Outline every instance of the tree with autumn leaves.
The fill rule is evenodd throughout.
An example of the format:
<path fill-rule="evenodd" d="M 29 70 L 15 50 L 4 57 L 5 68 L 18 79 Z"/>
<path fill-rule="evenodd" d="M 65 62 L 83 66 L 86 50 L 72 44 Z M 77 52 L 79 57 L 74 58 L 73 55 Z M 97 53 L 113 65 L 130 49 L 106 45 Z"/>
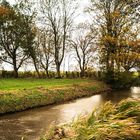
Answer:
<path fill-rule="evenodd" d="M 99 32 L 100 60 L 102 68 L 103 67 L 107 74 L 109 83 L 111 83 L 114 78 L 114 72 L 122 70 L 123 71 L 128 71 L 132 68 L 136 67 L 138 65 L 139 61 L 139 45 L 138 32 L 135 31 L 135 27 L 136 27 L 139 21 L 139 14 L 137 11 L 140 5 L 140 3 L 136 0 L 98 0 L 100 1 L 91 0 L 91 5 L 88 9 L 88 13 L 89 11 L 93 16 L 93 25 L 97 25 L 96 26 Z"/>
<path fill-rule="evenodd" d="M 128 40 L 126 40 L 119 45 L 121 46 L 118 46 L 118 49 L 114 55 L 112 55 L 114 60 L 115 60 L 116 66 L 116 70 L 117 68 L 118 72 L 123 71 L 128 72 L 133 68 L 137 68 L 139 66 L 140 60 L 140 40 L 135 41 L 131 41 L 127 39 Z"/>

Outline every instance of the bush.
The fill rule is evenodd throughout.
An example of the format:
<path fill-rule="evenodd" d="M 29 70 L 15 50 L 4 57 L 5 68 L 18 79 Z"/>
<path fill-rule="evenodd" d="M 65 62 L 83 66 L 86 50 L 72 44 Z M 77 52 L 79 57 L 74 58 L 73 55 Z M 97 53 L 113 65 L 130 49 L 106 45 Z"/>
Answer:
<path fill-rule="evenodd" d="M 114 73 L 106 73 L 104 77 L 104 81 L 108 84 L 110 84 L 113 89 L 129 89 L 131 87 L 136 85 L 136 82 L 138 85 L 139 78 L 134 76 L 133 72 L 116 72 Z"/>
<path fill-rule="evenodd" d="M 2 70 L 1 75 L 2 78 L 13 78 L 14 76 L 14 72 L 12 71 L 8 71 Z"/>
<path fill-rule="evenodd" d="M 114 83 L 112 83 L 112 87 L 118 89 L 129 89 L 133 84 L 135 80 L 135 78 L 132 73 L 128 72 L 130 73 L 126 72 L 123 72 L 125 73 L 116 73 L 114 79 Z"/>

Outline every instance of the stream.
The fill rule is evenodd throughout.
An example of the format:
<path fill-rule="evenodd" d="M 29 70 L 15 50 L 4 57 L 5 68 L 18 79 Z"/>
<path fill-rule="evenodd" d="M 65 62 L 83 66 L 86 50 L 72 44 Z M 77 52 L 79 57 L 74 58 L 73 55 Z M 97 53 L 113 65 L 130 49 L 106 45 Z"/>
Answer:
<path fill-rule="evenodd" d="M 132 90 L 126 91 L 119 91 L 108 93 L 101 94 L 86 98 L 79 99 L 59 105 L 54 105 L 43 107 L 33 109 L 13 114 L 11 114 L 0 116 L 0 140 L 21 140 L 23 136 L 26 140 L 39 140 L 41 135 L 45 134 L 45 133 L 48 128 L 52 123 L 56 125 L 58 124 L 72 121 L 76 116 L 82 115 L 90 113 L 96 108 L 103 104 L 104 102 L 109 101 L 116 103 L 123 99 L 125 99 L 129 97 L 136 98 L 140 98 L 140 87 L 134 87 L 130 89 Z"/>

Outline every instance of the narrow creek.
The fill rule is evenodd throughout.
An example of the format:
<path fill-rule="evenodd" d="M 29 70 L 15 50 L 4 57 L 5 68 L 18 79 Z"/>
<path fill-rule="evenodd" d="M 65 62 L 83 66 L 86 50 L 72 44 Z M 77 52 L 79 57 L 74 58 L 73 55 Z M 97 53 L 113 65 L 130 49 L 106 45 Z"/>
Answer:
<path fill-rule="evenodd" d="M 39 140 L 40 136 L 44 134 L 47 129 L 52 123 L 55 124 L 63 123 L 74 120 L 72 119 L 80 114 L 84 114 L 89 113 L 94 109 L 98 107 L 107 101 L 111 101 L 114 103 L 116 103 L 123 99 L 130 97 L 136 98 L 140 98 L 140 87 L 134 87 L 129 91 L 119 91 L 110 93 L 106 93 L 92 96 L 93 97 L 84 98 L 80 99 L 60 105 L 56 105 L 44 107 L 33 109 L 18 113 L 1 116 L 0 117 L 0 140 L 21 140 L 23 136 L 24 138 L 25 136 L 25 140 Z"/>

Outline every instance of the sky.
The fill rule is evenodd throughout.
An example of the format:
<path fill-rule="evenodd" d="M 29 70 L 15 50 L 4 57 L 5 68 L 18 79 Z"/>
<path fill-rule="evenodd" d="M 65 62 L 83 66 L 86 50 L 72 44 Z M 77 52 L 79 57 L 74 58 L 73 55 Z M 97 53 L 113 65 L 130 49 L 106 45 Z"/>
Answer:
<path fill-rule="evenodd" d="M 90 19 L 85 15 L 87 14 L 83 12 L 86 6 L 88 6 L 89 2 L 89 0 L 76 0 L 79 4 L 79 8 L 77 10 L 80 14 L 77 19 L 78 20 L 75 20 L 76 23 L 80 23 L 85 21 Z M 19 0 L 6 0 L 10 3 L 13 4 L 17 1 Z"/>

